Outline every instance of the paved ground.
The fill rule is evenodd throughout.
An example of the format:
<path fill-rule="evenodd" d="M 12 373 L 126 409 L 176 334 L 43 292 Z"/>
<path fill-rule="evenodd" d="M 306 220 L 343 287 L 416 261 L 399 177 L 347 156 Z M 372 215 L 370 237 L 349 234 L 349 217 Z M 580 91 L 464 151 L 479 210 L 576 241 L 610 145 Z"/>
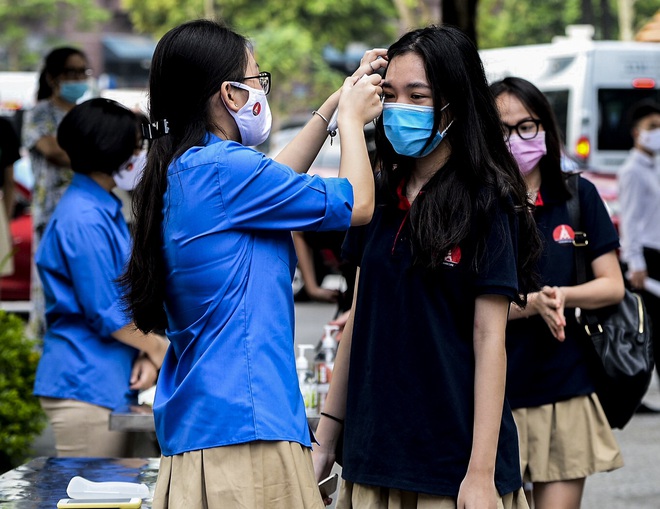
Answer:
<path fill-rule="evenodd" d="M 660 413 L 657 414 L 637 414 L 624 430 L 616 430 L 615 433 L 623 452 L 625 467 L 614 472 L 594 475 L 587 480 L 582 509 L 660 509 Z M 324 304 L 300 303 L 296 305 L 296 343 L 316 345 L 323 335 L 323 325 L 333 317 L 334 306 Z M 54 454 L 52 432 L 48 429 L 35 443 L 35 456 L 49 456 Z M 651 406 L 660 408 L 660 393 L 658 380 L 654 379 L 645 400 Z"/>

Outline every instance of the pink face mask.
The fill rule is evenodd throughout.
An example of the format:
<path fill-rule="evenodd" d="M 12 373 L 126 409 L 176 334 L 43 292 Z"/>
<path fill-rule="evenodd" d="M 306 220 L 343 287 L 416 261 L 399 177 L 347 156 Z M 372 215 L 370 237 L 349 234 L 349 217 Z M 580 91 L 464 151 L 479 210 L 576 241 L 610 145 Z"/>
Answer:
<path fill-rule="evenodd" d="M 525 140 L 516 135 L 512 135 L 507 142 L 511 153 L 518 164 L 520 172 L 524 175 L 528 175 L 538 164 L 541 158 L 547 154 L 547 150 L 545 140 L 545 131 L 540 131 L 535 138 L 529 140 Z"/>

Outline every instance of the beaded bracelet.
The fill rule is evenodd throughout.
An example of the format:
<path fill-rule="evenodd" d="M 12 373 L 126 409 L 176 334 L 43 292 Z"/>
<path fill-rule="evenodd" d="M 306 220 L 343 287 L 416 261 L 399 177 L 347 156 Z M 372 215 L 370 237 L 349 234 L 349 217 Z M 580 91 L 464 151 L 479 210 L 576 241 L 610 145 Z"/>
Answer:
<path fill-rule="evenodd" d="M 344 425 L 344 420 L 326 413 L 322 412 L 319 414 L 328 418 L 343 425 Z"/>

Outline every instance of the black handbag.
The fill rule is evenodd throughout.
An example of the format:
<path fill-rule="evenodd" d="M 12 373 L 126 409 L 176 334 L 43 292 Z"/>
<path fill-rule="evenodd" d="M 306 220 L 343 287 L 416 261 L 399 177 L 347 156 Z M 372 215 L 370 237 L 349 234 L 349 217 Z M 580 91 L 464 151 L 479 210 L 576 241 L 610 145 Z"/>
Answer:
<path fill-rule="evenodd" d="M 581 310 L 578 320 L 593 345 L 596 359 L 594 363 L 596 393 L 612 428 L 623 428 L 629 421 L 645 395 L 651 381 L 654 365 L 651 330 L 650 324 L 642 298 L 638 294 L 626 289 L 623 300 L 619 304 L 596 310 Z M 567 178 L 572 196 L 567 203 L 575 236 L 574 240 L 577 284 L 587 282 L 587 267 L 584 250 L 588 242 L 587 234 L 581 231 L 579 195 L 578 190 L 579 177 L 577 173 Z"/>

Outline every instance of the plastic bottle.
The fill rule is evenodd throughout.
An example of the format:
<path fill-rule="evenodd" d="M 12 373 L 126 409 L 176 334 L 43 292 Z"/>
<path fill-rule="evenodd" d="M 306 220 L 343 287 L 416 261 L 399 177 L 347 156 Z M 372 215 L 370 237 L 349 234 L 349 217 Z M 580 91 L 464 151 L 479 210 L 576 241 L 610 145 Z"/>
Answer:
<path fill-rule="evenodd" d="M 303 397 L 307 416 L 316 416 L 318 411 L 317 394 L 317 387 L 314 372 L 310 370 L 309 362 L 306 356 L 305 351 L 309 349 L 314 349 L 314 345 L 303 345 L 298 345 L 299 352 L 296 361 L 296 367 L 300 389 Z"/>
<path fill-rule="evenodd" d="M 332 372 L 334 365 L 335 355 L 336 357 L 337 342 L 332 333 L 340 329 L 339 327 L 331 325 L 324 325 L 325 332 L 322 340 L 320 357 L 315 366 L 318 395 L 318 411 L 322 413 L 332 376 Z"/>

